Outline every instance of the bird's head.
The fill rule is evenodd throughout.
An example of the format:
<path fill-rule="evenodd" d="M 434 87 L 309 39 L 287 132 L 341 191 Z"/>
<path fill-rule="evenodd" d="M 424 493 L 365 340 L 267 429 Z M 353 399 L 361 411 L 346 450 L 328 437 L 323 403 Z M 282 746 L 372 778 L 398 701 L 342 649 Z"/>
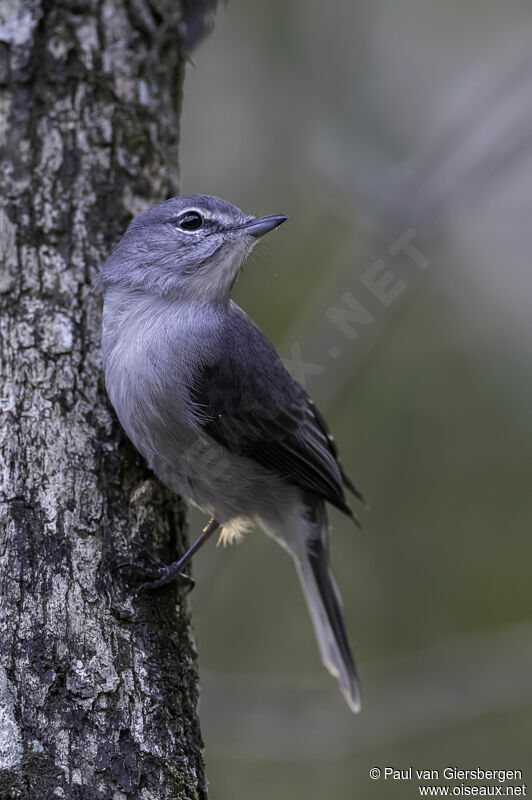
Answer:
<path fill-rule="evenodd" d="M 243 263 L 260 237 L 275 228 L 288 218 L 283 215 L 258 217 L 249 216 L 233 205 L 216 197 L 204 195 L 182 195 L 154 207 L 133 219 L 122 239 L 103 267 L 99 281 L 104 288 L 116 286 L 204 302 L 223 303 L 228 302 L 233 284 Z"/>

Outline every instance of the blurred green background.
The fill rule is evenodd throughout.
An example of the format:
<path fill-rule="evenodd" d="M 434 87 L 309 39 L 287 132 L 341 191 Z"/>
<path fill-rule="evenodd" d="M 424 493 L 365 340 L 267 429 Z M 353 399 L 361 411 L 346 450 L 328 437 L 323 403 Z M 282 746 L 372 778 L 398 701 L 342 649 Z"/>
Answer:
<path fill-rule="evenodd" d="M 530 569 L 532 550 L 532 376 L 530 366 L 532 330 L 532 95 L 531 6 L 525 2 L 394 0 L 337 0 L 333 3 L 232 0 L 218 11 L 215 31 L 198 52 L 186 78 L 181 151 L 182 191 L 217 194 L 256 214 L 287 212 L 291 220 L 258 248 L 239 281 L 235 299 L 255 319 L 317 401 L 336 436 L 346 468 L 369 500 L 371 511 L 361 510 L 362 532 L 332 511 L 332 557 L 362 683 L 363 711 L 353 717 L 322 665 L 290 559 L 259 532 L 250 533 L 242 545 L 225 550 L 209 545 L 195 559 L 196 588 L 192 596 L 202 681 L 201 711 L 212 799 L 412 798 L 418 796 L 417 782 L 371 781 L 369 768 L 532 768 L 532 635 Z M 367 272 L 378 259 L 394 274 L 390 285 L 403 291 L 386 305 L 367 289 Z M 365 321 L 342 331 L 329 309 L 346 309 L 346 292 L 365 308 Z M 390 249 L 407 230 L 424 261 Z M 197 530 L 203 521 L 191 514 L 191 525 Z"/>

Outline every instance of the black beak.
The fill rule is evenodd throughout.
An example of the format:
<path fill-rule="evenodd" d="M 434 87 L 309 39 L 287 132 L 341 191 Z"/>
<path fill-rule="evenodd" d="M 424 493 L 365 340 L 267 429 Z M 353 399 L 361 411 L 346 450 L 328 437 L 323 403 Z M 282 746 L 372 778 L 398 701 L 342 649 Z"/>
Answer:
<path fill-rule="evenodd" d="M 289 218 L 285 215 L 279 214 L 281 215 L 272 215 L 256 218 L 245 224 L 242 229 L 246 233 L 257 238 L 258 238 L 271 231 L 280 225 Z"/>

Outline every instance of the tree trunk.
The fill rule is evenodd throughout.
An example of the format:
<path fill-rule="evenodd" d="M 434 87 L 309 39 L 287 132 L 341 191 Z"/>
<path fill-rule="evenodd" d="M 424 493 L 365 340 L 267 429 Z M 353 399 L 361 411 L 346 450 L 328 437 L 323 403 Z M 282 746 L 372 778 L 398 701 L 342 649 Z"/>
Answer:
<path fill-rule="evenodd" d="M 3 185 L 0 213 L 0 708 L 0 798 L 152 799 L 206 797 L 202 744 L 197 715 L 197 664 L 185 597 L 174 587 L 135 601 L 122 573 L 111 570 L 118 561 L 171 561 L 184 546 L 184 508 L 150 474 L 121 431 L 106 399 L 100 364 L 100 299 L 90 285 L 102 262 L 124 230 L 131 215 L 177 191 L 177 123 L 184 70 L 185 48 L 202 33 L 204 3 L 176 0 L 9 0 L 0 3 L 0 178 Z"/>

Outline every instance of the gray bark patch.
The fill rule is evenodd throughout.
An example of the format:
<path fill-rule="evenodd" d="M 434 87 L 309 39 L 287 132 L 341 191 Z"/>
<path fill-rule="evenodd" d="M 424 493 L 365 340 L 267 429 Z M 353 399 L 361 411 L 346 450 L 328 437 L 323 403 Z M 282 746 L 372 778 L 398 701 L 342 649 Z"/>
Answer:
<path fill-rule="evenodd" d="M 15 696 L 15 691 L 13 686 L 8 679 L 5 669 L 0 666 L 0 770 L 10 769 L 18 765 L 22 761 L 23 750 L 21 733 L 15 718 L 14 710 Z"/>

